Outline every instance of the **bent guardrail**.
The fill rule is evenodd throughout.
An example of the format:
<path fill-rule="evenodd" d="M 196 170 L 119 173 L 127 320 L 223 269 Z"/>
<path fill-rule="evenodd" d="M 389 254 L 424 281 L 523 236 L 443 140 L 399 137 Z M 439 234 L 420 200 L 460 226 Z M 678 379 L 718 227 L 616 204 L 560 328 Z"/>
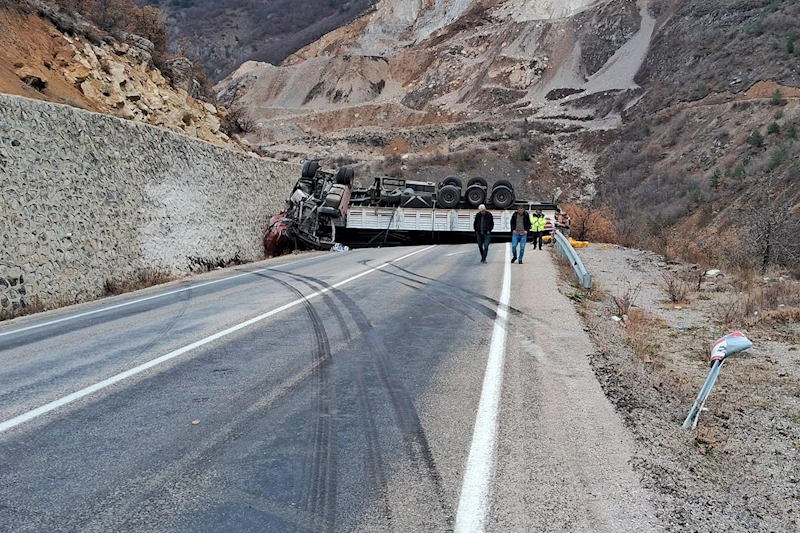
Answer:
<path fill-rule="evenodd" d="M 571 264 L 584 289 L 590 289 L 592 284 L 591 275 L 588 273 L 581 260 L 567 238 L 559 230 L 554 230 L 553 234 L 555 241 L 555 247 L 557 252 Z"/>
<path fill-rule="evenodd" d="M 715 342 L 712 350 L 710 359 L 712 364 L 709 374 L 682 426 L 685 429 L 696 429 L 700 414 L 704 409 L 704 404 L 710 393 L 719 375 L 723 364 L 727 357 L 734 354 L 748 349 L 752 347 L 752 342 L 738 330 L 723 337 Z"/>

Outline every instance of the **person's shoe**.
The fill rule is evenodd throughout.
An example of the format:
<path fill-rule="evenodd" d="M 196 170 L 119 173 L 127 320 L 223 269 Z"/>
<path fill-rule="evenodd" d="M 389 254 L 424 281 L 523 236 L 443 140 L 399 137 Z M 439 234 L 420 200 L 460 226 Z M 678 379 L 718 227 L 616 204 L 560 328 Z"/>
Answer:
<path fill-rule="evenodd" d="M 521 259 L 519 262 L 520 265 L 524 263 L 523 262 Z"/>
<path fill-rule="evenodd" d="M 515 263 L 517 260 L 517 258 L 516 257 L 512 257 L 511 262 L 511 263 Z"/>

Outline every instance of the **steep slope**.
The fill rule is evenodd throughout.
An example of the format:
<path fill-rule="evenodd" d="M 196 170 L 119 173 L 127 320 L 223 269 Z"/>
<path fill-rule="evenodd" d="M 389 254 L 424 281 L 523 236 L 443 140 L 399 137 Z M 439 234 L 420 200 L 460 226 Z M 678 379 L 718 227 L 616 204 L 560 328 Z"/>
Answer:
<path fill-rule="evenodd" d="M 405 127 L 471 121 L 551 121 L 559 128 L 602 127 L 615 122 L 614 114 L 597 115 L 581 98 L 591 94 L 637 90 L 634 77 L 645 56 L 656 22 L 641 1 L 625 0 L 555 2 L 551 0 L 502 2 L 441 0 L 423 5 L 416 2 L 387 0 L 377 5 L 376 11 L 335 32 L 293 55 L 280 67 L 248 62 L 217 86 L 221 101 L 249 109 L 259 126 L 249 138 L 259 144 L 302 137 L 307 132 L 329 134 L 355 128 Z M 538 21 L 537 16 L 553 17 Z"/>
<path fill-rule="evenodd" d="M 101 41 L 91 40 L 80 34 L 69 35 L 60 31 L 48 20 L 39 15 L 36 9 L 13 9 L 0 7 L 0 25 L 4 30 L 0 35 L 0 92 L 65 104 L 157 126 L 224 146 L 241 149 L 239 145 L 219 129 L 226 116 L 224 111 L 191 96 L 191 64 L 180 59 L 171 62 L 174 80 L 169 80 L 152 64 L 152 42 L 130 35 L 125 43 L 106 35 Z M 175 74 L 183 71 L 182 80 Z"/>
<path fill-rule="evenodd" d="M 352 0 L 345 2 L 335 2 L 331 0 L 305 0 L 301 2 L 282 0 L 137 0 L 138 5 L 155 5 L 167 13 L 172 49 L 181 49 L 191 57 L 201 57 L 212 79 L 218 80 L 227 75 L 244 62 L 251 60 L 263 61 L 277 64 L 292 53 L 329 32 L 352 21 L 370 7 L 374 0 Z"/>

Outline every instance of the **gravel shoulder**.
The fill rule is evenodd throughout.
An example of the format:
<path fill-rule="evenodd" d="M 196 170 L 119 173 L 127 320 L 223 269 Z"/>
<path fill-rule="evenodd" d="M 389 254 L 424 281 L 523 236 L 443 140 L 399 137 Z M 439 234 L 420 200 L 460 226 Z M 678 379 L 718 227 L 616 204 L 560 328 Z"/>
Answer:
<path fill-rule="evenodd" d="M 800 331 L 797 322 L 800 284 L 776 272 L 762 276 L 709 272 L 697 265 L 668 262 L 654 253 L 595 243 L 578 251 L 596 285 L 589 295 L 572 284 L 574 276 L 568 265 L 561 267 L 560 292 L 572 299 L 591 336 L 595 350 L 587 357 L 604 391 L 637 440 L 632 463 L 647 487 L 653 490 L 661 521 L 671 531 L 796 532 L 800 523 Z M 680 426 L 707 375 L 710 345 L 722 335 L 740 329 L 755 343 L 753 349 L 730 358 L 725 364 L 695 431 L 684 431 Z"/>

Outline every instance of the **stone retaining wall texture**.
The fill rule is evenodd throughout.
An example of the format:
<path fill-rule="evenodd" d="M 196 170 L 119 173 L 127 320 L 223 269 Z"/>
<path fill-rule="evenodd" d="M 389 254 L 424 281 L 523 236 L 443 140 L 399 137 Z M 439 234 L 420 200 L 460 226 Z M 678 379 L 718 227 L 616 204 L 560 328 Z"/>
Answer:
<path fill-rule="evenodd" d="M 181 273 L 191 270 L 193 261 L 259 260 L 264 257 L 263 238 L 269 217 L 282 209 L 288 191 L 301 170 L 297 165 L 266 160 L 148 126 L 79 109 L 0 94 L 0 312 L 38 303 L 47 307 L 92 299 L 103 294 L 106 281 L 133 277 L 148 269 Z"/>

